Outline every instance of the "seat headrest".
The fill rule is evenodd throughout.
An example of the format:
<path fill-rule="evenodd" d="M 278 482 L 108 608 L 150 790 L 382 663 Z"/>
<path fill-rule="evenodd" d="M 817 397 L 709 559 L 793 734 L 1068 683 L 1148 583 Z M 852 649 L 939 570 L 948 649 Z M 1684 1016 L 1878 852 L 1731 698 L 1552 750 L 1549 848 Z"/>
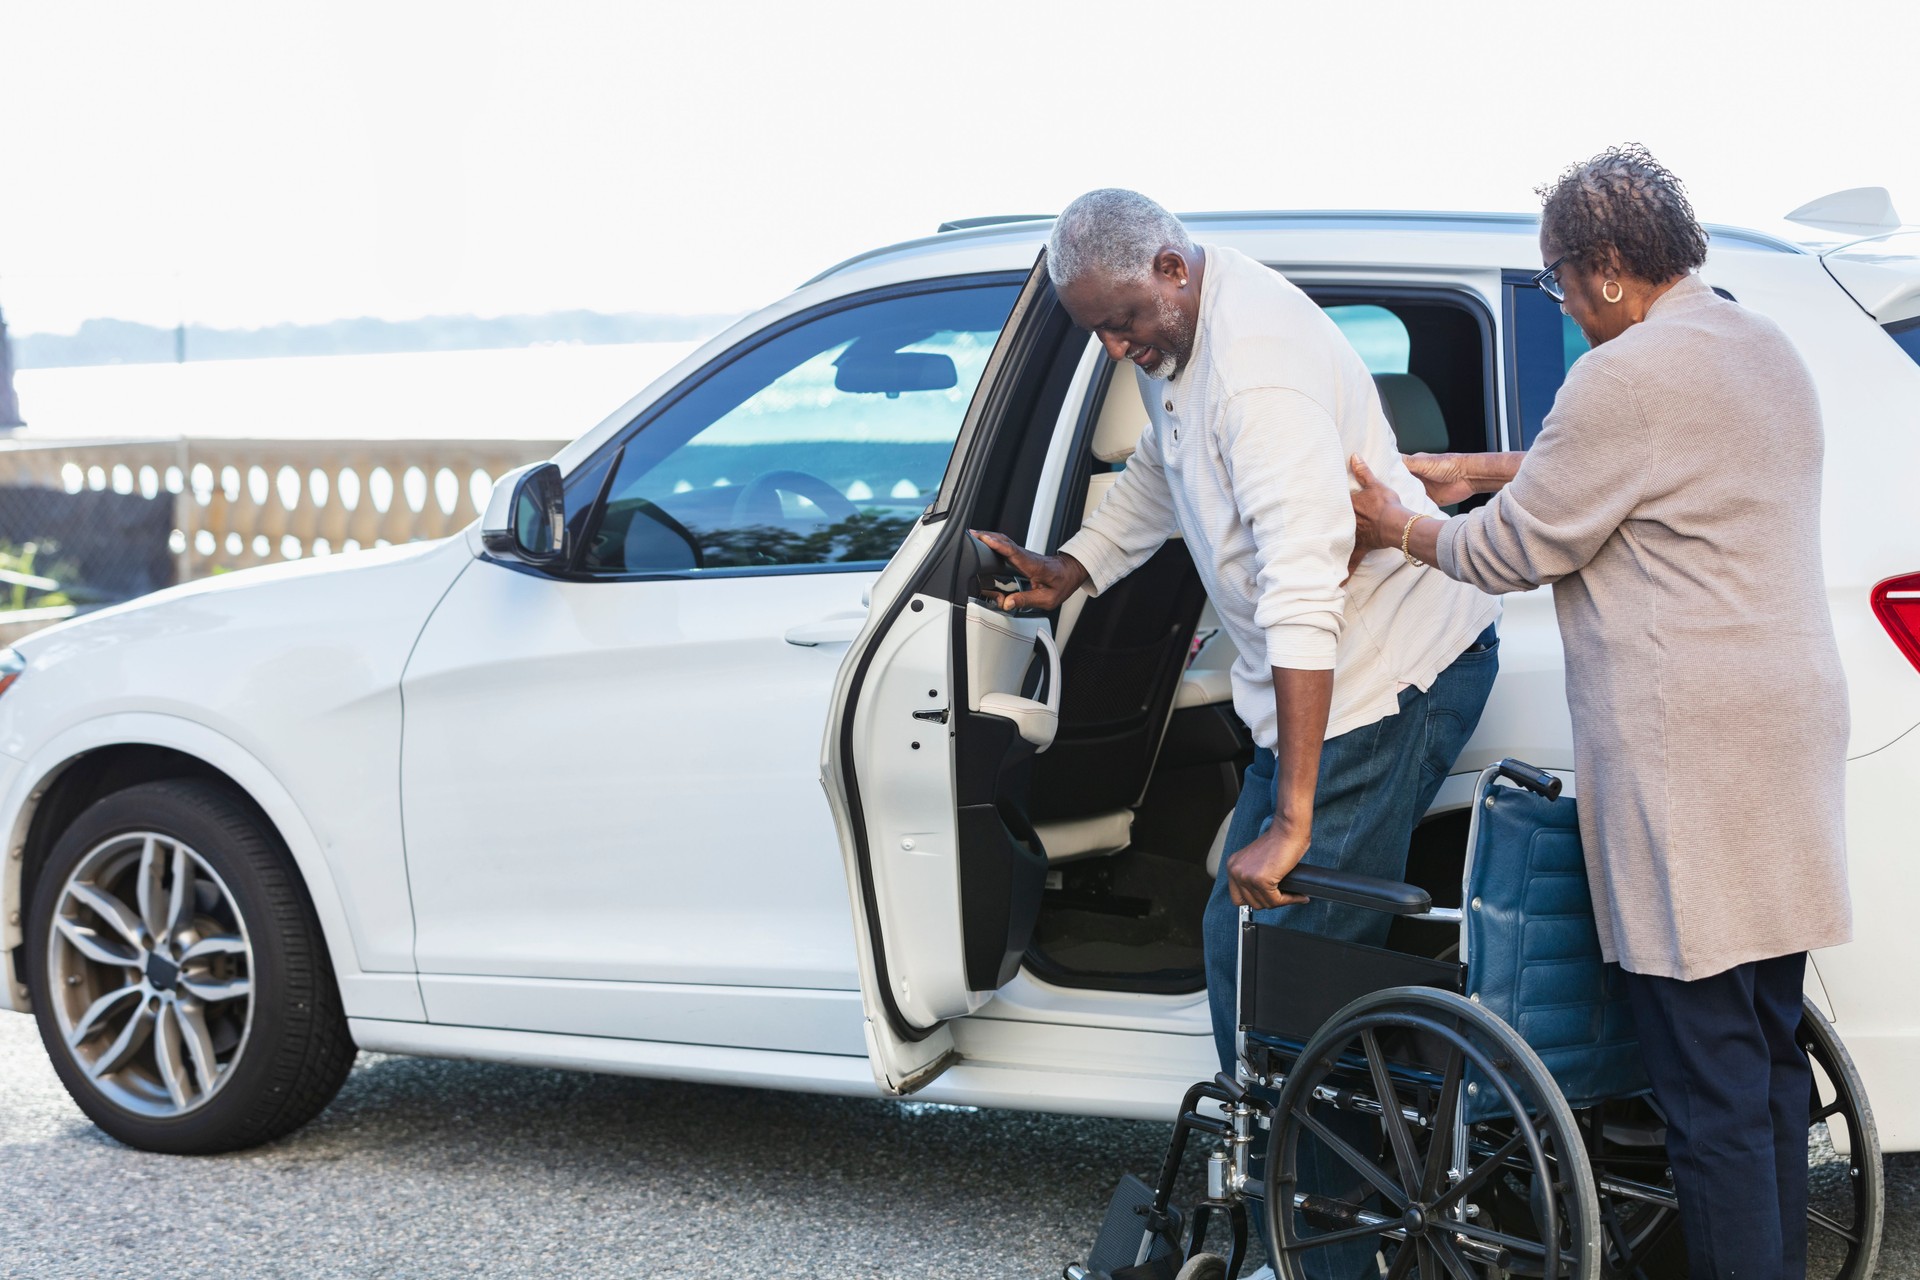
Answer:
<path fill-rule="evenodd" d="M 1399 448 L 1403 453 L 1444 452 L 1450 448 L 1448 431 L 1441 409 L 1430 387 L 1419 376 L 1403 373 L 1378 373 L 1373 375 L 1386 416 L 1395 433 Z"/>
<path fill-rule="evenodd" d="M 1124 462 L 1134 451 L 1149 421 L 1137 377 L 1129 376 L 1132 371 L 1118 369 L 1109 381 L 1094 430 L 1091 448 L 1095 457 L 1104 462 L 1113 463 Z"/>

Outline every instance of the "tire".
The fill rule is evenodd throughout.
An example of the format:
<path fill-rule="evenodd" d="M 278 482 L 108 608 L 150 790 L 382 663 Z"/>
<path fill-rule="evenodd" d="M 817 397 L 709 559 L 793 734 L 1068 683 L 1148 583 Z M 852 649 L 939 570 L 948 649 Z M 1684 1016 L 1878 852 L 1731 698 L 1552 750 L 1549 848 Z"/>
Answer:
<path fill-rule="evenodd" d="M 211 1154 L 255 1146 L 294 1131 L 324 1108 L 343 1083 L 356 1055 L 315 913 L 286 851 L 270 824 L 229 788 L 200 780 L 177 779 L 143 784 L 107 796 L 84 811 L 58 839 L 38 874 L 27 929 L 26 968 L 39 1030 L 56 1072 L 79 1107 L 106 1133 L 132 1147 L 170 1154 Z"/>
<path fill-rule="evenodd" d="M 1226 1259 L 1215 1254 L 1203 1253 L 1188 1259 L 1176 1275 L 1175 1280 L 1228 1280 L 1228 1265 Z"/>

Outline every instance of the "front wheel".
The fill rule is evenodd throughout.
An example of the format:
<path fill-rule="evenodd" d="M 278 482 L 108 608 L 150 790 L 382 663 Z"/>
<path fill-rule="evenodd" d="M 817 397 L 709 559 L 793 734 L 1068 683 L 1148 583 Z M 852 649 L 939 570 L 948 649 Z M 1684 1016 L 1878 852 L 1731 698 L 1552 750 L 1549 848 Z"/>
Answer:
<path fill-rule="evenodd" d="M 316 917 L 276 832 L 230 789 L 205 781 L 180 779 L 138 785 L 95 802 L 62 834 L 39 873 L 28 924 L 28 971 L 38 1026 L 54 1066 L 72 1098 L 102 1130 L 133 1147 L 175 1154 L 208 1154 L 256 1145 L 291 1132 L 324 1108 L 344 1081 L 355 1054 Z"/>

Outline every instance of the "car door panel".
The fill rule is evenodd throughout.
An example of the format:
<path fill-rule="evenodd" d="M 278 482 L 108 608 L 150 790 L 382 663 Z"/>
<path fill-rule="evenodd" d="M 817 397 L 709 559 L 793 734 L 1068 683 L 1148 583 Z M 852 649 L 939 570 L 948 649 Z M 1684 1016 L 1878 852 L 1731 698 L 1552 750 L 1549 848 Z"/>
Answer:
<path fill-rule="evenodd" d="M 408 857 L 422 973 L 843 988 L 855 985 L 830 817 L 819 805 L 814 741 L 842 646 L 792 646 L 781 639 L 790 626 L 858 603 L 873 574 L 853 573 L 613 583 L 559 581 L 481 561 L 449 593 L 418 643 L 403 684 L 407 715 L 402 757 Z"/>
<path fill-rule="evenodd" d="M 1037 917 L 1046 874 L 1045 852 L 1025 815 L 1026 765 L 1048 740 L 1060 693 L 1051 619 L 1008 617 L 980 599 L 989 582 L 1010 572 L 964 525 L 965 519 L 1023 518 L 1007 506 L 1009 465 L 1019 449 L 1039 471 L 1046 441 L 1021 438 L 1030 422 L 1051 423 L 1085 335 L 1061 364 L 1072 330 L 1046 282 L 1043 261 L 1028 279 L 985 369 L 936 501 L 875 590 L 875 616 L 852 646 L 837 683 L 822 775 L 839 824 L 855 911 L 868 1044 L 877 1082 L 891 1092 L 912 1092 L 955 1061 L 950 1019 L 972 1013 L 1017 971 Z"/>

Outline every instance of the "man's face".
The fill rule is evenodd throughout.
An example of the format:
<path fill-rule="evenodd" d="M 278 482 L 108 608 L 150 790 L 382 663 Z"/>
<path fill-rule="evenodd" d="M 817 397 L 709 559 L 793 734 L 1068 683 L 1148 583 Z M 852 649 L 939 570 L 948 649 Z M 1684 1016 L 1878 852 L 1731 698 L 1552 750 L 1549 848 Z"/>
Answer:
<path fill-rule="evenodd" d="M 1112 359 L 1132 361 L 1154 378 L 1171 378 L 1191 356 L 1197 327 L 1198 293 L 1183 256 L 1173 251 L 1162 252 L 1147 278 L 1121 281 L 1091 275 L 1072 282 L 1060 292 L 1061 301 L 1078 326 L 1092 330 Z"/>

